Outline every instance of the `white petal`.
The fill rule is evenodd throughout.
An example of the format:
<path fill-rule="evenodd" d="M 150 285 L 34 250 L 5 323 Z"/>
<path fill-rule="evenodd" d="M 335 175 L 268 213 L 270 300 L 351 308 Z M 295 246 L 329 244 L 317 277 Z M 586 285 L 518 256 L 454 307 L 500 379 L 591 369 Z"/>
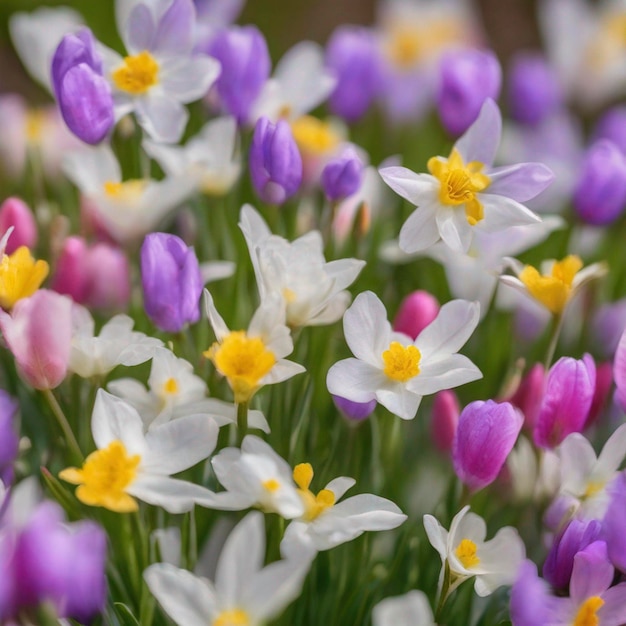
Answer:
<path fill-rule="evenodd" d="M 168 143 L 174 143 L 179 141 L 185 129 L 189 115 L 187 109 L 179 102 L 170 96 L 163 94 L 149 94 L 137 100 L 136 109 L 137 121 L 153 140 Z"/>
<path fill-rule="evenodd" d="M 440 234 L 436 218 L 437 203 L 424 203 L 414 211 L 407 219 L 400 230 L 399 239 L 400 248 L 407 254 L 411 254 L 423 251 L 434 245 L 440 238 Z"/>
<path fill-rule="evenodd" d="M 291 466 L 281 457 L 276 452 L 269 444 L 259 437 L 252 435 L 247 435 L 242 442 L 241 451 L 247 454 L 251 454 L 268 457 L 274 464 L 282 475 L 290 478 L 292 474 Z"/>
<path fill-rule="evenodd" d="M 268 374 L 259 381 L 261 385 L 268 384 L 274 384 L 288 379 L 300 373 L 303 373 L 307 370 L 301 365 L 285 359 L 280 359 L 272 368 Z"/>
<path fill-rule="evenodd" d="M 429 395 L 445 389 L 450 389 L 482 378 L 482 372 L 466 357 L 459 354 L 454 354 L 434 363 L 423 364 L 420 374 L 407 382 L 407 388 L 418 395 Z"/>
<path fill-rule="evenodd" d="M 436 215 L 436 221 L 438 230 L 442 240 L 455 252 L 466 253 L 470 247 L 473 235 L 472 228 L 467 221 L 465 211 L 460 207 L 444 207 L 439 210 Z"/>
<path fill-rule="evenodd" d="M 418 174 L 404 167 L 387 167 L 379 170 L 380 175 L 388 186 L 399 195 L 414 205 L 420 207 L 424 204 L 431 205 L 436 198 L 439 186 L 437 179 L 431 175 L 425 174 Z"/>
<path fill-rule="evenodd" d="M 583 495 L 587 487 L 587 482 L 591 476 L 592 471 L 597 461 L 596 455 L 592 445 L 581 433 L 572 433 L 566 437 L 558 448 L 558 452 L 561 462 L 561 471 L 562 489 L 572 495 L 577 496 Z"/>
<path fill-rule="evenodd" d="M 356 480 L 352 478 L 348 477 L 337 477 L 329 482 L 326 486 L 325 489 L 332 491 L 335 496 L 335 502 L 337 502 L 350 488 L 356 484 Z"/>
<path fill-rule="evenodd" d="M 189 511 L 193 508 L 195 503 L 207 495 L 208 490 L 194 483 L 165 476 L 150 474 L 139 474 L 136 479 L 127 489 L 128 493 L 147 503 L 161 507 L 170 513 L 181 513 Z"/>
<path fill-rule="evenodd" d="M 445 562 L 447 555 L 447 548 L 448 532 L 445 530 L 434 516 L 428 514 L 423 517 L 424 527 L 428 538 L 431 544 L 437 551 L 440 555 L 442 562 Z"/>
<path fill-rule="evenodd" d="M 102 192 L 105 182 L 121 182 L 121 170 L 118 162 L 109 145 L 103 145 L 98 147 L 73 151 L 65 155 L 63 159 L 63 170 L 70 180 L 86 195 L 98 194 Z"/>
<path fill-rule="evenodd" d="M 193 102 L 203 97 L 217 78 L 221 70 L 221 66 L 217 60 L 203 55 L 197 55 L 191 58 L 181 57 L 175 57 L 163 63 L 161 68 L 162 72 L 161 83 L 164 90 L 168 95 L 183 103 Z"/>
<path fill-rule="evenodd" d="M 393 414 L 403 419 L 409 420 L 414 418 L 421 402 L 423 396 L 411 391 L 402 384 L 396 384 L 393 389 L 378 389 L 376 393 L 376 400 Z"/>
<path fill-rule="evenodd" d="M 343 397 L 354 402 L 368 402 L 374 399 L 376 390 L 386 383 L 386 378 L 380 369 L 374 367 L 357 359 L 349 358 L 334 364 L 328 372 L 326 381 L 328 390 L 331 394 Z"/>
<path fill-rule="evenodd" d="M 596 471 L 607 477 L 611 475 L 618 470 L 626 455 L 626 424 L 622 424 L 609 438 L 606 442 L 598 458 Z"/>
<path fill-rule="evenodd" d="M 461 138 L 455 143 L 455 147 L 459 152 L 465 162 L 477 161 L 490 166 L 494 159 L 500 142 L 502 119 L 500 111 L 496 103 L 492 99 L 487 99 L 482 106 L 479 115 Z"/>
<path fill-rule="evenodd" d="M 382 367 L 382 353 L 388 349 L 391 326 L 387 319 L 387 313 L 383 304 L 371 290 L 358 294 L 353 303 L 344 315 L 343 322 L 345 339 L 354 356 L 374 367 Z"/>
<path fill-rule="evenodd" d="M 372 612 L 373 626 L 435 626 L 431 607 L 426 595 L 421 591 L 417 590 L 413 590 L 403 595 L 387 598 L 375 605 Z"/>
<path fill-rule="evenodd" d="M 492 194 L 477 194 L 477 198 L 483 203 L 484 209 L 484 219 L 479 222 L 477 227 L 487 232 L 494 233 L 510 227 L 532 224 L 540 222 L 541 218 L 518 202 L 509 198 Z"/>
<path fill-rule="evenodd" d="M 220 341 L 224 339 L 230 332 L 223 319 L 217 311 L 214 304 L 213 299 L 210 293 L 207 289 L 204 289 L 204 294 L 205 308 L 207 316 L 215 334 L 217 340 Z"/>

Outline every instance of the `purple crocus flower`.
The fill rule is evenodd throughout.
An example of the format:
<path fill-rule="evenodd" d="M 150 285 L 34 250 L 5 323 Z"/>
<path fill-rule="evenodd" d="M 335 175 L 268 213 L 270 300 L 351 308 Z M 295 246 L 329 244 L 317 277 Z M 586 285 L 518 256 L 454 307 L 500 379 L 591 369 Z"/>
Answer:
<path fill-rule="evenodd" d="M 207 53 L 219 61 L 222 67 L 222 71 L 215 85 L 222 107 L 237 119 L 240 125 L 247 122 L 251 108 L 268 78 L 271 70 L 271 62 L 265 38 L 255 26 L 233 26 L 218 33 L 207 49 Z"/>
<path fill-rule="evenodd" d="M 326 67 L 333 71 L 337 79 L 336 86 L 329 99 L 329 107 L 332 113 L 341 117 L 350 122 L 354 122 L 363 116 L 380 90 L 381 78 L 379 51 L 375 36 L 368 28 L 344 25 L 334 31 L 327 45 L 325 61 Z"/>
<path fill-rule="evenodd" d="M 332 395 L 333 402 L 337 408 L 349 421 L 358 422 L 364 420 L 372 414 L 377 405 L 377 401 L 374 399 L 367 402 L 354 402 L 340 396 Z"/>
<path fill-rule="evenodd" d="M 626 533 L 623 531 L 626 526 L 626 475 L 623 471 L 610 485 L 608 489 L 610 496 L 610 503 L 602 522 L 603 536 L 607 544 L 608 554 L 610 559 L 614 566 L 624 573 L 626 573 Z"/>
<path fill-rule="evenodd" d="M 626 330 L 624 330 L 618 343 L 613 364 L 613 378 L 616 386 L 615 399 L 622 409 L 626 411 Z"/>
<path fill-rule="evenodd" d="M 249 165 L 252 182 L 256 192 L 263 201 L 275 205 L 280 205 L 297 192 L 301 184 L 303 168 L 301 156 L 287 120 L 280 120 L 274 125 L 267 117 L 261 117 L 256 124 L 249 155 Z"/>
<path fill-rule="evenodd" d="M 453 443 L 452 451 L 454 468 L 458 478 L 474 492 L 484 488 L 496 479 L 514 445 L 523 423 L 523 418 L 520 412 L 507 402 L 499 403 L 490 400 L 472 402 L 464 408 L 460 415 Z"/>
<path fill-rule="evenodd" d="M 114 106 L 110 86 L 104 77 L 102 60 L 95 48 L 95 39 L 89 28 L 84 28 L 75 34 L 66 35 L 61 41 L 57 48 L 52 61 L 52 82 L 55 95 L 63 118 L 70 131 L 83 141 L 90 144 L 98 144 L 106 137 L 115 123 Z"/>
<path fill-rule="evenodd" d="M 354 149 L 348 148 L 339 156 L 331 160 L 327 163 L 322 171 L 321 176 L 322 187 L 327 198 L 331 201 L 338 201 L 347 198 L 358 191 L 362 183 L 364 166 L 361 160 Z"/>
<path fill-rule="evenodd" d="M 510 610 L 511 619 L 514 626 L 544 626 L 548 624 L 556 624 L 553 620 L 557 614 L 558 601 L 551 593 L 548 583 L 538 576 L 537 567 L 532 561 L 526 560 L 519 567 L 516 580 L 511 589 Z"/>
<path fill-rule="evenodd" d="M 17 400 L 4 390 L 0 390 L 0 481 L 8 486 L 13 480 L 13 464 L 18 455 L 19 441 L 16 431 L 15 417 L 19 407 Z M 0 512 L 2 508 L 0 501 Z"/>
<path fill-rule="evenodd" d="M 594 361 L 590 355 L 586 354 L 580 361 L 569 357 L 563 357 L 554 364 L 548 373 L 545 390 L 540 410 L 533 428 L 533 440 L 537 446 L 545 448 L 553 448 L 563 441 L 568 434 L 582 431 L 586 422 L 592 404 L 596 382 L 596 369 Z"/>
<path fill-rule="evenodd" d="M 579 175 L 578 183 L 574 192 L 573 201 L 574 207 L 582 220 L 592 225 L 607 225 L 618 219 L 626 207 L 626 158 L 618 146 L 606 138 L 595 142 L 586 152 Z"/>
<path fill-rule="evenodd" d="M 141 272 L 145 311 L 152 322 L 161 330 L 168 332 L 180 332 L 185 324 L 197 322 L 200 316 L 199 301 L 203 286 L 199 265 L 194 249 L 188 246 L 177 236 L 164 233 L 153 233 L 146 236 L 141 248 Z"/>
<path fill-rule="evenodd" d="M 598 121 L 593 134 L 593 140 L 607 139 L 611 141 L 621 149 L 622 153 L 626 154 L 626 105 L 612 107 Z"/>
<path fill-rule="evenodd" d="M 442 58 L 440 66 L 440 81 L 437 97 L 437 107 L 441 121 L 446 131 L 455 137 L 464 133 L 477 118 L 486 99 L 497 100 L 500 91 L 502 74 L 499 62 L 493 52 L 474 49 L 448 51 Z"/>

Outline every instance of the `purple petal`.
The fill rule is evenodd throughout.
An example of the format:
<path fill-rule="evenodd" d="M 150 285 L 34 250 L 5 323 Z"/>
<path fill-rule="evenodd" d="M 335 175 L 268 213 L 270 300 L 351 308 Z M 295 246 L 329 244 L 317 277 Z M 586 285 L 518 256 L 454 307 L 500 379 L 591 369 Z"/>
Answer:
<path fill-rule="evenodd" d="M 157 26 L 157 31 L 154 38 L 153 49 L 172 55 L 189 53 L 193 46 L 194 40 L 195 14 L 195 9 L 192 0 L 173 0 L 172 4 L 162 16 Z"/>
<path fill-rule="evenodd" d="M 538 195 L 551 184 L 555 177 L 553 172 L 546 166 L 540 163 L 522 163 L 514 165 L 495 168 L 488 173 L 491 183 L 488 189 L 489 193 L 505 196 L 520 202 L 528 201 Z"/>

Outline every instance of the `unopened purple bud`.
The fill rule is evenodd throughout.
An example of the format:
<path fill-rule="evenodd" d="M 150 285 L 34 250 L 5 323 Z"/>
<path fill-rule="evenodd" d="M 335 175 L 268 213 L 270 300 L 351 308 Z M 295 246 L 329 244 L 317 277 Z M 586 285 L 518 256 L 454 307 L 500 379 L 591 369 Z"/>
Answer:
<path fill-rule="evenodd" d="M 288 122 L 280 119 L 275 125 L 267 117 L 261 117 L 256 123 L 249 156 L 249 165 L 252 182 L 256 192 L 261 199 L 269 204 L 280 205 L 296 193 L 301 185 L 303 172 L 302 159 Z"/>
<path fill-rule="evenodd" d="M 199 265 L 194 249 L 188 246 L 177 236 L 164 233 L 151 233 L 145 238 L 141 248 L 140 258 L 141 274 L 145 309 L 148 316 L 158 329 L 168 332 L 180 332 L 186 324 L 197 322 L 200 316 L 199 302 L 203 286 Z"/>
<path fill-rule="evenodd" d="M 19 444 L 19 440 L 16 427 L 15 418 L 19 406 L 17 400 L 4 390 L 0 390 L 0 481 L 8 486 L 13 481 L 13 465 L 18 455 Z"/>
<path fill-rule="evenodd" d="M 271 70 L 271 62 L 265 38 L 255 26 L 233 26 L 218 33 L 207 49 L 207 53 L 218 60 L 223 68 L 215 85 L 222 107 L 237 119 L 240 124 L 246 122 L 251 108 L 268 78 Z"/>
<path fill-rule="evenodd" d="M 102 61 L 95 48 L 95 39 L 89 29 L 85 28 L 75 34 L 66 35 L 61 41 L 55 52 L 52 63 L 52 81 L 55 95 L 63 118 L 69 129 L 80 139 L 90 144 L 97 144 L 105 138 L 115 122 L 113 103 L 110 86 L 104 77 Z"/>
<path fill-rule="evenodd" d="M 525 124 L 536 125 L 559 109 L 562 103 L 562 95 L 557 75 L 541 53 L 518 53 L 513 60 L 509 72 L 508 95 L 508 101 L 511 117 L 517 121 Z"/>
<path fill-rule="evenodd" d="M 587 223 L 595 225 L 605 225 L 614 222 L 623 212 L 626 207 L 626 157 L 616 145 L 608 140 L 598 140 L 587 151 L 580 171 L 578 184 L 574 192 L 573 201 L 574 206 L 580 218 Z"/>
<path fill-rule="evenodd" d="M 623 471 L 611 484 L 607 490 L 610 496 L 610 502 L 603 521 L 603 537 L 607 544 L 609 557 L 614 566 L 624 573 L 626 573 L 626 533 L 623 531 L 626 526 L 626 475 Z"/>
<path fill-rule="evenodd" d="M 367 402 L 355 402 L 336 395 L 332 395 L 332 398 L 335 405 L 348 420 L 357 422 L 365 419 L 370 416 L 377 406 L 377 402 L 375 399 Z"/>
<path fill-rule="evenodd" d="M 325 166 L 321 175 L 321 180 L 325 195 L 331 201 L 338 201 L 348 197 L 357 192 L 361 185 L 363 177 L 363 163 L 353 149 L 346 149 L 342 155 L 329 161 Z"/>
<path fill-rule="evenodd" d="M 327 46 L 325 62 L 326 66 L 333 71 L 337 80 L 336 86 L 329 99 L 329 107 L 332 113 L 341 117 L 350 122 L 355 122 L 365 113 L 380 90 L 381 81 L 380 60 L 377 42 L 373 32 L 365 27 L 341 26 L 334 31 Z"/>
<path fill-rule="evenodd" d="M 545 448 L 554 448 L 563 441 L 567 435 L 576 432 L 582 432 L 588 417 L 594 395 L 596 380 L 596 368 L 592 357 L 587 354 L 580 360 L 569 357 L 562 357 L 553 365 L 548 374 L 542 404 L 533 429 L 533 440 L 537 446 Z"/>
<path fill-rule="evenodd" d="M 474 492 L 485 487 L 496 479 L 516 441 L 523 423 L 523 418 L 520 412 L 507 402 L 499 403 L 490 400 L 473 402 L 466 406 L 461 413 L 453 444 L 453 462 L 455 471 L 460 480 Z"/>
<path fill-rule="evenodd" d="M 593 140 L 607 139 L 613 142 L 621 150 L 623 154 L 626 154 L 626 105 L 616 106 L 608 110 L 599 120 L 595 128 L 593 135 Z"/>
<path fill-rule="evenodd" d="M 401 332 L 409 336 L 414 340 L 421 332 L 428 325 L 436 318 L 440 308 L 437 298 L 428 292 L 421 290 L 417 290 L 406 296 L 403 300 L 397 313 L 393 323 L 393 329 L 398 332 Z"/>
<path fill-rule="evenodd" d="M 524 426 L 530 431 L 532 431 L 543 400 L 545 381 L 545 369 L 543 365 L 539 363 L 533 366 L 524 377 L 513 395 L 508 400 L 515 406 L 521 410 L 524 416 Z"/>
<path fill-rule="evenodd" d="M 465 132 L 476 119 L 486 98 L 497 100 L 501 86 L 501 68 L 498 60 L 492 52 L 473 49 L 449 51 L 443 56 L 440 66 L 440 82 L 437 97 L 438 112 L 442 123 L 447 132 L 454 136 L 458 136 Z"/>
<path fill-rule="evenodd" d="M 458 426 L 460 407 L 458 399 L 454 391 L 450 390 L 444 390 L 437 393 L 434 398 L 432 409 L 431 434 L 433 441 L 438 449 L 442 452 L 447 453 L 451 451 Z"/>
<path fill-rule="evenodd" d="M 4 201 L 0 207 L 0 234 L 4 234 L 10 227 L 14 228 L 7 242 L 5 252 L 10 255 L 20 247 L 25 246 L 31 249 L 36 245 L 38 237 L 37 225 L 32 211 L 26 203 L 19 198 L 15 197 L 9 197 Z"/>

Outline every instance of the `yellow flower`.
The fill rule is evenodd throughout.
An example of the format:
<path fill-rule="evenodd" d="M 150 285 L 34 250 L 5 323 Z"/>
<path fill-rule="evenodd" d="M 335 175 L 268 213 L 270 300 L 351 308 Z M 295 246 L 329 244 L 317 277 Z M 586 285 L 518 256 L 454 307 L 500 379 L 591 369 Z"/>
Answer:
<path fill-rule="evenodd" d="M 22 246 L 10 255 L 4 254 L 0 263 L 0 306 L 5 309 L 10 309 L 21 299 L 33 295 L 39 288 L 49 273 L 49 266 L 47 262 L 42 260 L 35 260 L 26 246 Z"/>

